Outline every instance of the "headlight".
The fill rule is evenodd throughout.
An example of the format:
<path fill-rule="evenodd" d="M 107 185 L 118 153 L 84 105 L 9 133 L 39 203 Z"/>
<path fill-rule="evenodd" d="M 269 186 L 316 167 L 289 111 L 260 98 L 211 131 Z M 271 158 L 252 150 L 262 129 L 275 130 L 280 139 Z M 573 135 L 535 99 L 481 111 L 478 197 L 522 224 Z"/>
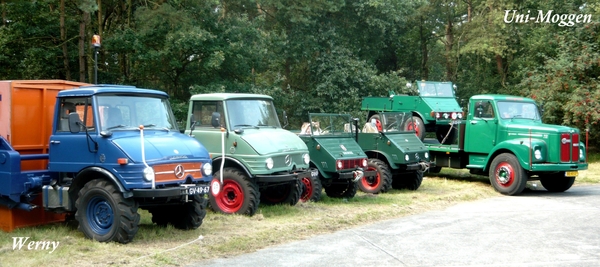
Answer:
<path fill-rule="evenodd" d="M 272 158 L 267 158 L 266 161 L 266 165 L 267 169 L 272 169 L 274 167 L 274 163 Z"/>
<path fill-rule="evenodd" d="M 210 162 L 206 162 L 206 163 L 202 165 L 202 172 L 204 176 L 210 176 L 212 173 L 212 166 Z"/>
<path fill-rule="evenodd" d="M 342 161 L 338 160 L 337 163 L 337 169 L 342 169 L 343 167 Z"/>
<path fill-rule="evenodd" d="M 405 160 L 408 161 L 409 161 L 410 157 L 409 159 L 409 155 L 405 155 Z"/>
<path fill-rule="evenodd" d="M 462 119 L 462 113 L 459 112 L 457 115 L 458 119 Z"/>
<path fill-rule="evenodd" d="M 144 180 L 148 181 L 149 182 L 153 181 L 155 178 L 155 174 L 153 168 L 150 167 L 146 167 L 143 171 L 143 176 Z"/>
<path fill-rule="evenodd" d="M 362 167 L 365 168 L 369 165 L 368 164 L 367 159 L 363 159 L 362 162 Z"/>
<path fill-rule="evenodd" d="M 582 148 L 579 148 L 579 156 L 580 160 L 584 160 L 585 158 L 585 156 Z"/>
<path fill-rule="evenodd" d="M 448 113 L 444 113 L 443 115 L 444 119 L 448 119 L 449 117 Z"/>
<path fill-rule="evenodd" d="M 425 158 L 429 158 L 429 153 L 427 152 L 424 153 Z"/>
<path fill-rule="evenodd" d="M 309 154 L 305 154 L 304 153 L 303 158 L 305 164 L 309 164 L 310 162 L 310 158 Z"/>
<path fill-rule="evenodd" d="M 453 112 L 451 116 L 451 117 L 453 120 L 457 119 L 457 113 Z"/>
<path fill-rule="evenodd" d="M 535 149 L 534 154 L 535 159 L 539 160 L 542 159 L 542 154 L 540 150 L 536 150 Z"/>

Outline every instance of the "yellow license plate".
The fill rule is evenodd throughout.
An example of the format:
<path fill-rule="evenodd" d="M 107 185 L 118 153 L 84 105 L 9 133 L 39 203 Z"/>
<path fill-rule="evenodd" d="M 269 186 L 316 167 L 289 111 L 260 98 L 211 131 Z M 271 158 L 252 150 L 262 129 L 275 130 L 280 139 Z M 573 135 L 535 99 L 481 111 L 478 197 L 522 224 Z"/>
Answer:
<path fill-rule="evenodd" d="M 565 173 L 565 177 L 577 177 L 578 173 L 578 171 L 566 171 Z"/>

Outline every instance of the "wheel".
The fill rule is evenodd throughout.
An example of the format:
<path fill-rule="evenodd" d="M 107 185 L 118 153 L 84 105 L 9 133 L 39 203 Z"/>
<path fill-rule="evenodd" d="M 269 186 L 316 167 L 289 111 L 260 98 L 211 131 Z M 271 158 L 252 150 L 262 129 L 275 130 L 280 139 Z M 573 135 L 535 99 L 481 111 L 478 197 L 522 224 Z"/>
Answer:
<path fill-rule="evenodd" d="M 77 211 L 75 216 L 79 224 L 79 230 L 83 232 L 86 237 L 101 242 L 106 242 L 115 241 L 121 243 L 129 243 L 136 234 L 139 228 L 140 215 L 137 213 L 138 205 L 132 198 L 124 198 L 122 194 L 116 188 L 113 184 L 103 179 L 95 179 L 90 181 L 79 191 L 76 203 Z"/>
<path fill-rule="evenodd" d="M 255 182 L 242 172 L 235 168 L 226 167 L 223 171 L 223 182 L 221 190 L 217 196 L 210 195 L 210 204 L 212 209 L 219 212 L 229 214 L 233 214 L 233 213 L 251 216 L 257 211 L 260 200 L 260 193 Z M 219 179 L 220 175 L 219 170 L 213 175 L 214 179 Z"/>
<path fill-rule="evenodd" d="M 320 180 L 319 175 L 318 169 L 314 168 L 310 168 L 311 176 L 305 177 L 301 180 L 302 184 L 302 192 L 300 197 L 300 201 L 303 202 L 311 201 L 315 202 L 320 201 L 322 192 L 322 185 Z"/>
<path fill-rule="evenodd" d="M 414 130 L 417 137 L 422 141 L 424 140 L 426 131 L 425 128 L 423 121 L 420 117 L 416 116 L 413 116 L 411 121 L 408 121 L 405 125 L 405 131 L 412 131 Z"/>
<path fill-rule="evenodd" d="M 328 196 L 334 198 L 350 198 L 354 197 L 356 193 L 358 188 L 357 183 L 356 183 L 351 179 L 347 180 L 341 180 L 335 181 L 329 186 L 324 188 L 327 195 Z"/>
<path fill-rule="evenodd" d="M 543 187 L 547 190 L 551 192 L 563 192 L 569 189 L 574 183 L 576 177 L 565 177 L 565 172 L 559 172 L 557 173 L 540 175 L 540 181 Z"/>
<path fill-rule="evenodd" d="M 506 195 L 515 195 L 521 193 L 525 188 L 528 178 L 525 172 L 514 155 L 509 153 L 503 153 L 494 158 L 491 165 L 489 176 L 490 181 L 495 190 Z"/>
<path fill-rule="evenodd" d="M 406 189 L 411 190 L 413 191 L 418 189 L 422 183 L 423 179 L 423 172 L 421 171 L 415 171 L 411 172 L 401 173 L 397 175 L 394 175 L 392 183 L 392 188 L 397 189 Z"/>
<path fill-rule="evenodd" d="M 436 132 L 436 136 L 438 141 L 442 144 L 453 144 L 457 137 L 456 130 L 455 128 L 449 125 L 447 126 L 438 126 Z M 447 132 L 450 130 L 450 133 Z M 443 139 L 446 138 L 446 140 Z M 447 137 L 445 136 L 448 135 Z"/>
<path fill-rule="evenodd" d="M 358 187 L 362 192 L 375 194 L 387 192 L 390 188 L 392 180 L 392 176 L 388 166 L 386 163 L 378 159 L 369 159 L 368 162 L 367 171 L 376 171 L 376 175 L 372 177 L 365 177 L 361 178 L 358 182 Z"/>
<path fill-rule="evenodd" d="M 374 118 L 376 125 L 376 127 L 379 132 L 381 132 L 383 131 L 383 127 L 381 122 L 379 114 L 373 114 L 368 120 L 369 124 Z"/>
<path fill-rule="evenodd" d="M 198 195 L 194 195 L 187 198 L 191 198 L 189 202 L 183 204 L 175 207 L 170 213 L 171 217 L 171 221 L 170 221 L 175 228 L 185 230 L 190 230 L 197 229 L 202 223 L 206 215 L 206 200 L 202 196 Z"/>
<path fill-rule="evenodd" d="M 299 200 L 302 193 L 302 187 L 301 181 L 292 181 L 287 183 L 266 187 L 260 194 L 261 198 L 261 202 L 268 205 L 287 204 L 292 206 L 297 204 Z"/>

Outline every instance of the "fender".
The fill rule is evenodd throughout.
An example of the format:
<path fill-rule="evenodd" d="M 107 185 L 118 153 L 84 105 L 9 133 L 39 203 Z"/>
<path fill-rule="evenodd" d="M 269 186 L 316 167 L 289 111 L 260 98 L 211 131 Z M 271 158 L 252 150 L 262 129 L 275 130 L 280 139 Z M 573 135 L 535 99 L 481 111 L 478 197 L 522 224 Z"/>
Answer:
<path fill-rule="evenodd" d="M 123 193 L 125 198 L 133 197 L 133 192 L 127 191 L 121 182 L 114 174 L 109 171 L 105 169 L 100 167 L 92 166 L 93 167 L 88 167 L 82 170 L 77 174 L 75 178 L 77 185 L 81 185 L 81 188 L 86 183 L 94 178 L 92 175 L 91 178 L 84 178 L 87 177 L 91 177 L 88 174 L 93 172 L 100 173 L 106 177 L 110 181 L 118 187 L 119 192 Z"/>
<path fill-rule="evenodd" d="M 548 159 L 547 152 L 547 146 L 545 141 L 540 139 L 518 138 L 504 141 L 495 146 L 489 154 L 486 160 L 487 163 L 484 169 L 484 172 L 488 170 L 491 164 L 491 162 L 496 156 L 504 151 L 509 151 L 516 156 L 521 166 L 526 170 L 530 169 L 530 154 L 532 163 L 544 162 Z M 531 147 L 540 147 L 543 156 L 541 160 L 535 160 L 533 157 L 533 151 L 531 151 Z"/>
<path fill-rule="evenodd" d="M 226 160 L 224 168 L 228 166 L 227 162 L 232 162 L 243 170 L 247 176 L 252 178 L 254 177 L 243 163 L 237 159 L 233 158 L 234 157 L 225 156 L 225 160 Z M 214 177 L 214 173 L 220 169 L 220 161 L 224 158 L 221 156 L 213 159 L 213 174 L 213 178 L 219 178 L 215 176 Z M 217 168 L 214 167 L 216 166 Z"/>
<path fill-rule="evenodd" d="M 327 172 L 324 172 L 320 166 L 315 162 L 311 160 L 309 166 L 312 167 L 317 168 L 319 172 L 320 175 L 324 177 L 322 178 L 327 178 L 327 179 L 331 178 L 331 174 L 330 176 Z"/>
<path fill-rule="evenodd" d="M 388 154 L 383 152 L 379 150 L 370 150 L 365 152 L 368 156 L 368 158 L 377 158 L 381 159 L 381 157 L 379 156 L 372 156 L 375 155 L 380 155 L 384 157 L 386 162 L 392 170 L 400 168 L 391 160 L 391 158 Z"/>

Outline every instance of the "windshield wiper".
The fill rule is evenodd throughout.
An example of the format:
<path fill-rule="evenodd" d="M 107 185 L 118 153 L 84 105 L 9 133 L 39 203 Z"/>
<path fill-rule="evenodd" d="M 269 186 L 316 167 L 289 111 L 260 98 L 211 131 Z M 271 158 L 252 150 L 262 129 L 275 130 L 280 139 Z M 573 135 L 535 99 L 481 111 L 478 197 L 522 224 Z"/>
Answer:
<path fill-rule="evenodd" d="M 112 126 L 107 128 L 106 130 L 110 130 L 112 129 L 119 128 L 128 127 L 125 125 L 120 124 L 118 125 Z"/>
<path fill-rule="evenodd" d="M 239 125 L 234 125 L 233 128 L 235 128 L 239 126 L 242 127 L 252 127 L 256 129 L 259 129 L 259 127 L 254 125 L 244 124 L 237 124 Z"/>
<path fill-rule="evenodd" d="M 142 126 L 145 128 L 151 128 L 156 126 L 156 124 L 147 124 Z M 170 131 L 169 129 L 163 126 L 164 127 L 157 127 L 158 128 L 163 129 L 161 130 L 166 130 L 167 132 Z"/>

